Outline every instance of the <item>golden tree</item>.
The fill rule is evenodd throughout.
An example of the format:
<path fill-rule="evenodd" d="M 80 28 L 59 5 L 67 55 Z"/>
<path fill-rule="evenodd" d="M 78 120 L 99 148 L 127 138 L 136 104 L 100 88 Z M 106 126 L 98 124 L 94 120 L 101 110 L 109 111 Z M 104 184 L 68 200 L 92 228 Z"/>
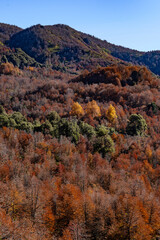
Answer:
<path fill-rule="evenodd" d="M 1 74 L 10 75 L 18 75 L 22 74 L 22 73 L 18 67 L 13 67 L 15 66 L 11 63 L 7 63 L 9 62 L 5 63 L 2 63 L 0 66 L 0 72 Z"/>
<path fill-rule="evenodd" d="M 90 101 L 92 102 L 88 102 L 87 106 L 86 111 L 87 114 L 92 116 L 93 117 L 100 117 L 101 115 L 100 107 L 98 105 L 95 100 Z"/>
<path fill-rule="evenodd" d="M 110 104 L 110 105 L 106 112 L 106 116 L 109 122 L 113 123 L 113 121 L 114 123 L 117 117 L 116 111 L 114 107 Z"/>
<path fill-rule="evenodd" d="M 84 115 L 84 111 L 82 107 L 78 102 L 74 102 L 72 106 L 72 109 L 70 113 L 71 115 L 75 115 L 79 117 L 80 116 Z"/>

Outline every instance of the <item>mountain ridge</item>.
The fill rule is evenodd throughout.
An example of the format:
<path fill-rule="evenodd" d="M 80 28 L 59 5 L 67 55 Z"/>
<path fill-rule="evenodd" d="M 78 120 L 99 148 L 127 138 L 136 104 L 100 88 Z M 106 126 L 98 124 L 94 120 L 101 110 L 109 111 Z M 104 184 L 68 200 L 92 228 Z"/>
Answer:
<path fill-rule="evenodd" d="M 20 31 L 23 29 L 17 26 L 3 23 L 0 23 L 0 42 L 3 43 L 4 43 L 8 40 L 9 40 L 10 37 L 19 31 Z"/>
<path fill-rule="evenodd" d="M 37 24 L 32 26 L 25 29 L 20 29 L 15 26 L 15 32 L 10 35 L 9 39 L 5 41 L 3 40 L 4 44 L 11 49 L 15 49 L 18 48 L 34 59 L 37 65 L 42 65 L 46 67 L 50 67 L 57 70 L 75 72 L 75 73 L 79 70 L 83 70 L 85 69 L 92 70 L 99 67 L 105 67 L 112 64 L 123 63 L 129 64 L 144 65 L 150 69 L 154 73 L 160 75 L 160 51 L 150 51 L 146 52 L 128 48 L 118 45 L 113 44 L 106 41 L 85 33 L 78 31 L 73 28 L 69 26 L 64 24 L 46 25 Z M 8 25 L 4 26 L 7 30 Z"/>

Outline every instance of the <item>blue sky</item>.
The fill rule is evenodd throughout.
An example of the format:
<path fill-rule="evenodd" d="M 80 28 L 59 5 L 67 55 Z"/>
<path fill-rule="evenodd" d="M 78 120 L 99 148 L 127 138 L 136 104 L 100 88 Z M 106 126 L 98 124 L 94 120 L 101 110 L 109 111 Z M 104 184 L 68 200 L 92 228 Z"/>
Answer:
<path fill-rule="evenodd" d="M 135 49 L 144 51 L 153 50 L 160 50 L 160 0 L 25 0 L 0 0 L 0 22 L 12 24 L 25 28 L 39 23 L 43 25 L 53 25 L 59 23 L 66 24 L 76 29 L 108 41 L 112 43 Z"/>

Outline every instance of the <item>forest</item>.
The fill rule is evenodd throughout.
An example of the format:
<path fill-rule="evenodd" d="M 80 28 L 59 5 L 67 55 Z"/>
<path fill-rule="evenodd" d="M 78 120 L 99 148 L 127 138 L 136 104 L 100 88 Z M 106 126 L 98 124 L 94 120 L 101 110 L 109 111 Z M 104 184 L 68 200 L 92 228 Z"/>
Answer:
<path fill-rule="evenodd" d="M 87 239 L 96 240 L 160 240 L 160 90 L 160 78 L 145 67 L 119 63 L 113 64 L 107 67 L 100 67 L 93 70 L 85 69 L 78 75 L 41 66 L 25 66 L 21 69 L 16 65 L 7 62 L 0 65 L 0 210 L 0 239 L 45 240 L 83 240 Z"/>

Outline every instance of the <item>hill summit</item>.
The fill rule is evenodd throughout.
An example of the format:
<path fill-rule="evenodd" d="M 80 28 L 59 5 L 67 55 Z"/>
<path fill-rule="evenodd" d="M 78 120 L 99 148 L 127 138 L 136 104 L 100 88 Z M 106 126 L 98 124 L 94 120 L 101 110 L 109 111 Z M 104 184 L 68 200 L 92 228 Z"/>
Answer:
<path fill-rule="evenodd" d="M 0 62 L 9 61 L 18 66 L 22 67 L 28 65 L 50 67 L 54 69 L 66 72 L 75 73 L 85 69 L 92 70 L 99 67 L 105 67 L 112 64 L 123 63 L 127 62 L 138 65 L 145 65 L 153 72 L 160 75 L 160 51 L 142 52 L 119 46 L 110 43 L 99 39 L 95 37 L 76 30 L 66 25 L 60 24 L 44 26 L 39 24 L 23 30 L 15 26 L 4 24 L 0 24 Z M 21 50 L 21 54 L 15 54 L 15 50 L 17 49 Z M 6 48 L 8 48 L 7 54 L 5 53 Z"/>

